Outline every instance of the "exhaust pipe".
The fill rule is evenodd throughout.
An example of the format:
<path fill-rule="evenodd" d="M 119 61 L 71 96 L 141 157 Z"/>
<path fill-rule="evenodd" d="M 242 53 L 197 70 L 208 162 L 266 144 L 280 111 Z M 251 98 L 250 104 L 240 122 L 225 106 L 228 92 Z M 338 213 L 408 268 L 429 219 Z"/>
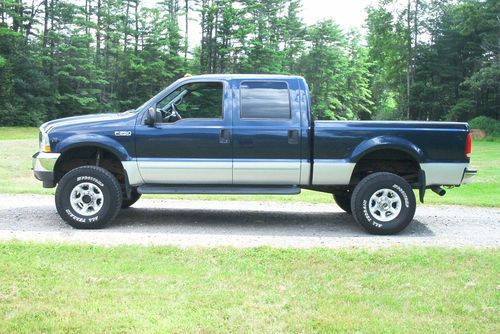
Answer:
<path fill-rule="evenodd" d="M 434 186 L 436 187 L 431 187 L 431 189 L 432 191 L 440 196 L 444 196 L 446 194 L 446 190 L 445 190 L 442 188 L 438 186 Z"/>

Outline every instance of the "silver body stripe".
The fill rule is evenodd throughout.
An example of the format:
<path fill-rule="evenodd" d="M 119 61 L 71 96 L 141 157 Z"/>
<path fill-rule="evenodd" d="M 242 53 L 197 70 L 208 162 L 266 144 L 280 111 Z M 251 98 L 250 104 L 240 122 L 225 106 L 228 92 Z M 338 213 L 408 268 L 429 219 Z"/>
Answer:
<path fill-rule="evenodd" d="M 265 159 L 259 160 L 247 159 L 235 159 L 233 162 L 233 184 L 249 184 L 264 185 L 268 184 L 277 185 L 297 185 L 300 181 L 300 171 L 301 165 L 300 160 L 289 160 L 283 159 L 269 160 Z"/>
<path fill-rule="evenodd" d="M 311 169 L 311 164 L 306 160 L 301 160 L 300 173 L 300 185 L 309 185 L 310 181 Z"/>
<path fill-rule="evenodd" d="M 129 184 L 133 186 L 140 185 L 144 183 L 144 181 L 140 173 L 136 159 L 132 161 L 122 161 L 122 164 L 127 173 L 128 178 L 129 180 Z"/>
<path fill-rule="evenodd" d="M 232 184 L 232 162 L 230 159 L 226 160 L 222 159 L 138 159 L 137 162 L 139 169 L 145 183 L 170 184 Z"/>
<path fill-rule="evenodd" d="M 267 160 L 237 159 L 233 161 L 229 159 L 139 159 L 135 161 L 123 161 L 122 163 L 128 175 L 130 184 L 134 186 L 146 183 L 174 184 L 248 184 L 263 185 L 267 184 L 282 185 L 308 185 L 309 181 L 311 168 L 310 163 L 305 160 Z M 355 164 L 344 160 L 319 159 L 314 161 L 312 181 L 313 185 L 348 185 L 350 181 Z M 426 173 L 426 186 L 437 185 L 459 185 L 462 181 L 464 170 L 470 165 L 466 163 L 421 163 L 421 168 Z"/>
<path fill-rule="evenodd" d="M 425 171 L 426 179 L 426 186 L 435 185 L 460 185 L 464 174 L 464 170 L 468 167 L 469 163 L 421 163 L 420 165 L 421 169 Z"/>
<path fill-rule="evenodd" d="M 347 162 L 346 160 L 338 159 L 333 160 L 325 159 L 318 159 L 314 160 L 313 169 L 313 185 L 348 185 L 350 181 L 351 176 L 355 166 L 355 163 Z"/>

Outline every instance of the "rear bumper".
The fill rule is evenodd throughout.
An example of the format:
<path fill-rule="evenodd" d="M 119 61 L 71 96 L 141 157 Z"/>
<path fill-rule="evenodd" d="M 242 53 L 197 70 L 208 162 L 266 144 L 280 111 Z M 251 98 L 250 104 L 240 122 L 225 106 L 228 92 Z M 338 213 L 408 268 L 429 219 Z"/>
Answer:
<path fill-rule="evenodd" d="M 477 173 L 477 169 L 465 168 L 462 179 L 461 184 L 467 184 L 473 182 Z"/>
<path fill-rule="evenodd" d="M 51 188 L 55 186 L 54 179 L 54 167 L 56 162 L 60 155 L 60 153 L 52 153 L 38 152 L 33 155 L 32 160 L 32 167 L 34 174 L 35 178 L 43 182 L 43 188 Z"/>

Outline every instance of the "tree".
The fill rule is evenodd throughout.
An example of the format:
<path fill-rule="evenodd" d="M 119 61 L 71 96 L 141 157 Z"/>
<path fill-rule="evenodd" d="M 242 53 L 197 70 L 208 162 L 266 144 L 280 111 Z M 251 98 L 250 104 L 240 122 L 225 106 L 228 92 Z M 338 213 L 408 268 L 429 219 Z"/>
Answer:
<path fill-rule="evenodd" d="M 332 20 L 326 20 L 318 23 L 308 29 L 307 40 L 310 45 L 308 50 L 301 60 L 301 66 L 304 76 L 308 80 L 311 92 L 311 102 L 314 116 L 320 119 L 353 119 L 355 114 L 348 104 L 345 93 L 347 89 L 347 78 L 345 74 L 347 71 L 349 60 L 345 52 L 347 46 L 347 42 L 340 29 Z"/>
<path fill-rule="evenodd" d="M 500 2 L 493 0 L 381 0 L 368 9 L 366 37 L 354 32 L 344 32 L 332 21 L 323 21 L 308 27 L 301 20 L 301 0 L 161 0 L 148 7 L 138 0 L 0 0 L 0 125 L 35 125 L 52 118 L 98 112 L 119 111 L 135 107 L 188 71 L 192 73 L 277 73 L 302 75 L 309 81 L 315 116 L 326 119 L 384 119 L 465 120 L 482 115 L 498 119 L 500 107 L 500 21 L 498 17 Z M 201 34 L 199 45 L 189 50 L 188 35 L 195 15 L 200 15 Z M 179 20 L 185 25 L 183 32 Z"/>

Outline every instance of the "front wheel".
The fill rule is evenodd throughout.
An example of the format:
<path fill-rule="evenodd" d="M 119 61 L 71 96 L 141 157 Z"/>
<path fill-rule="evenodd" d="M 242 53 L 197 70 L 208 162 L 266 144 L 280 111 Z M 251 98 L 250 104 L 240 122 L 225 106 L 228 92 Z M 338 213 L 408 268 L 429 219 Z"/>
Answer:
<path fill-rule="evenodd" d="M 93 229 L 100 228 L 115 218 L 119 211 L 122 203 L 122 194 L 120 185 L 115 177 L 108 171 L 100 167 L 94 166 L 83 166 L 70 171 L 62 177 L 57 188 L 55 196 L 56 207 L 59 214 L 69 225 L 79 229 Z"/>
<path fill-rule="evenodd" d="M 388 235 L 398 233 L 408 226 L 414 216 L 416 208 L 416 203 L 415 196 L 410 185 L 402 178 L 395 174 L 383 172 L 379 172 L 370 175 L 364 178 L 355 188 L 352 194 L 351 202 L 351 206 L 355 220 L 364 228 L 369 232 L 373 234 Z"/>

